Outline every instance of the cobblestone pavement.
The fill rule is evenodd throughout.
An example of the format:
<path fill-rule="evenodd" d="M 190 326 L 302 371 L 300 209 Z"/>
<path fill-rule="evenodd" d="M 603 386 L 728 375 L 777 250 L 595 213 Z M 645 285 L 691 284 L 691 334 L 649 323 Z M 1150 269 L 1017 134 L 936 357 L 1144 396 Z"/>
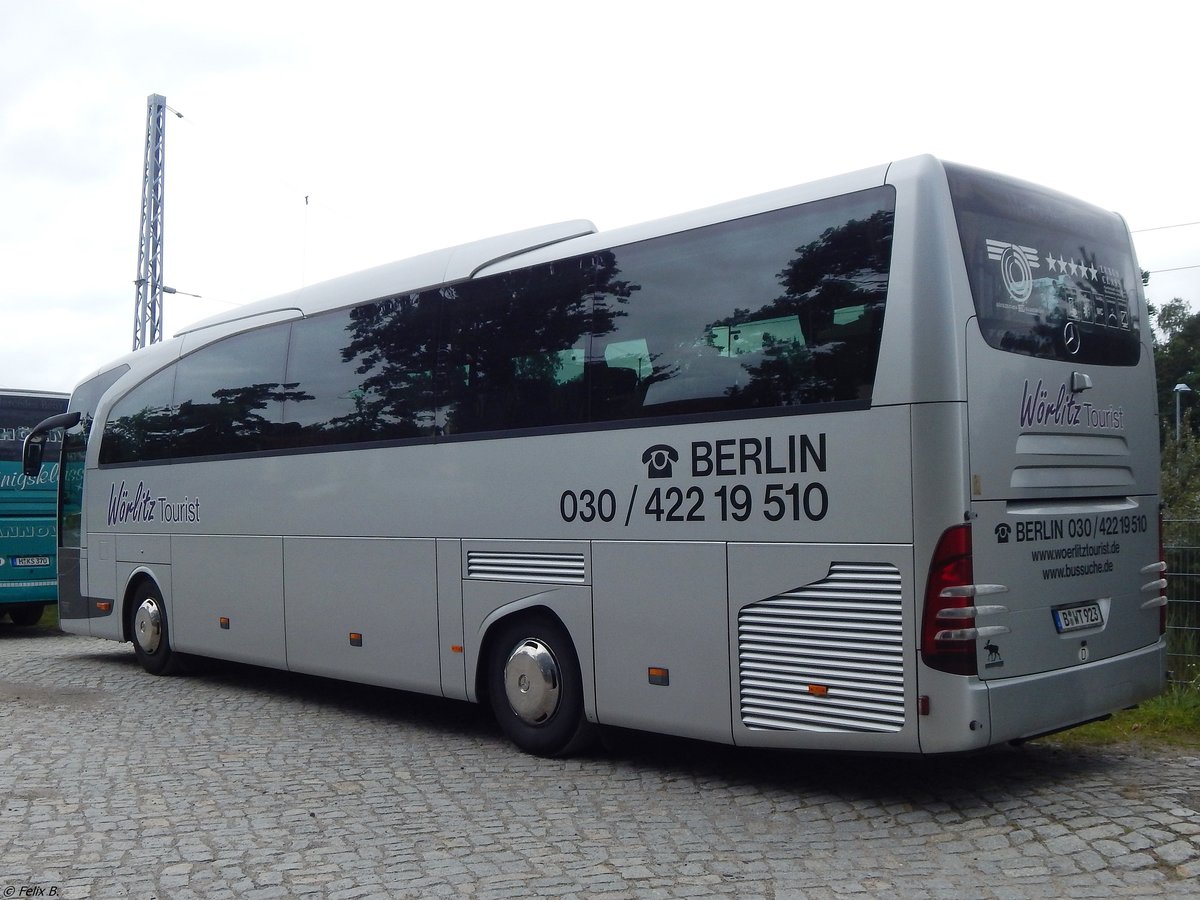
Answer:
<path fill-rule="evenodd" d="M 582 758 L 550 762 L 523 755 L 504 741 L 484 710 L 470 705 L 239 666 L 212 664 L 189 676 L 159 679 L 142 673 L 129 646 L 3 625 L 0 633 L 0 896 L 82 898 L 469 897 L 993 897 L 1200 896 L 1200 758 L 1195 754 L 1066 749 L 1045 743 L 966 758 L 907 760 L 740 750 L 629 734 Z"/>

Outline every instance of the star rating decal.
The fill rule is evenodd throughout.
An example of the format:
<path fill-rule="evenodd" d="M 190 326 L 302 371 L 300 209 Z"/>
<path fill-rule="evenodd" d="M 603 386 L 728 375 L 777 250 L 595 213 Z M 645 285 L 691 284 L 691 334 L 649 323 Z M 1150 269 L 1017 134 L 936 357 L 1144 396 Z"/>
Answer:
<path fill-rule="evenodd" d="M 1099 270 L 1094 266 L 1089 266 L 1085 263 L 1077 261 L 1073 258 L 1067 261 L 1061 255 L 1056 258 L 1052 255 L 1046 255 L 1045 260 L 1050 271 L 1056 271 L 1071 275 L 1072 277 L 1085 276 L 1090 280 L 1095 281 Z"/>

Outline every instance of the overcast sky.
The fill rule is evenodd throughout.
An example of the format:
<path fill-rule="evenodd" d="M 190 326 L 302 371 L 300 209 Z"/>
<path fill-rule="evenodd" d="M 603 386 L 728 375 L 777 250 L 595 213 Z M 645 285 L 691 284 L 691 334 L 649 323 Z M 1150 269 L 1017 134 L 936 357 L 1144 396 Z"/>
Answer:
<path fill-rule="evenodd" d="M 156 92 L 184 116 L 166 123 L 164 283 L 204 298 L 165 297 L 165 333 L 243 303 L 416 253 L 554 221 L 587 217 L 603 230 L 926 152 L 1057 188 L 1123 214 L 1134 231 L 1140 266 L 1153 271 L 1200 265 L 1200 226 L 1161 228 L 1200 220 L 1195 59 L 1198 15 L 1185 2 L 844 2 L 498 2 L 204 2 L 0 0 L 0 386 L 68 390 L 84 375 L 131 348 L 147 96 Z M 1200 268 L 1153 274 L 1147 296 L 1160 305 L 1176 296 L 1200 304 Z"/>

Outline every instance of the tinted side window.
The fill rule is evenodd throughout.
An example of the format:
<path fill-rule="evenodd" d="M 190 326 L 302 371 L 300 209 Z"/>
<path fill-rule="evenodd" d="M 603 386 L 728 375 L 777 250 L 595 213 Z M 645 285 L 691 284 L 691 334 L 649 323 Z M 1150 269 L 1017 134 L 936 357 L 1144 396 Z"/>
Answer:
<path fill-rule="evenodd" d="M 447 435 L 585 423 L 588 419 L 587 398 L 584 389 L 584 367 L 591 316 L 592 271 L 589 259 L 576 258 L 494 276 L 444 289 L 442 329 L 438 360 L 441 377 L 438 389 L 440 423 Z"/>
<path fill-rule="evenodd" d="M 588 363 L 592 375 L 594 418 L 706 413 L 871 400 L 887 291 L 894 211 L 894 190 L 882 188 L 776 211 L 619 247 L 603 255 L 595 311 L 597 327 Z"/>
<path fill-rule="evenodd" d="M 433 408 L 434 333 L 438 296 L 407 295 L 321 315 L 294 324 L 286 376 L 288 391 L 284 399 L 282 445 L 295 447 L 429 436 L 434 433 Z"/>
<path fill-rule="evenodd" d="M 203 348 L 139 387 L 117 405 L 105 433 L 102 463 L 573 426 L 659 416 L 781 409 L 828 403 L 868 404 L 872 394 L 888 285 L 894 206 L 894 189 L 882 188 L 771 212 L 415 294 L 400 295 L 233 337 Z"/>
<path fill-rule="evenodd" d="M 176 438 L 174 456 L 183 457 L 259 451 L 273 448 L 282 422 L 283 400 L 299 392 L 284 381 L 285 366 L 290 326 L 283 325 L 234 336 L 202 348 L 178 362 L 174 391 Z"/>
<path fill-rule="evenodd" d="M 102 439 L 99 462 L 104 463 L 116 463 L 166 459 L 171 455 L 173 448 L 174 411 L 171 403 L 176 369 L 172 366 L 152 376 L 133 389 L 110 409 Z"/>

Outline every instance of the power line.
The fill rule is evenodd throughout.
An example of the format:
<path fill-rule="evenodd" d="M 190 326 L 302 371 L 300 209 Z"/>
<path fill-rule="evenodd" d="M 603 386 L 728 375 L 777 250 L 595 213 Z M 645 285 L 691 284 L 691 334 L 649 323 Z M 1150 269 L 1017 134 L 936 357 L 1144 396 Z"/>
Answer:
<path fill-rule="evenodd" d="M 1190 265 L 1170 268 L 1147 270 L 1150 274 L 1162 273 L 1187 270 L 1200 268 L 1200 264 L 1196 264 L 1194 265 Z"/>
<path fill-rule="evenodd" d="M 1192 222 L 1181 223 L 1170 225 L 1158 226 L 1154 227 L 1132 230 L 1133 234 L 1162 230 L 1186 227 L 1200 225 L 1200 221 L 1194 221 Z"/>
<path fill-rule="evenodd" d="M 1132 230 L 1131 234 L 1136 234 L 1194 226 L 1200 225 L 1200 221 L 1193 221 L 1182 223 Z M 1197 269 L 1200 269 L 1200 264 L 1189 265 L 1167 268 L 1147 270 L 1147 274 L 1153 274 L 1166 273 Z"/>

